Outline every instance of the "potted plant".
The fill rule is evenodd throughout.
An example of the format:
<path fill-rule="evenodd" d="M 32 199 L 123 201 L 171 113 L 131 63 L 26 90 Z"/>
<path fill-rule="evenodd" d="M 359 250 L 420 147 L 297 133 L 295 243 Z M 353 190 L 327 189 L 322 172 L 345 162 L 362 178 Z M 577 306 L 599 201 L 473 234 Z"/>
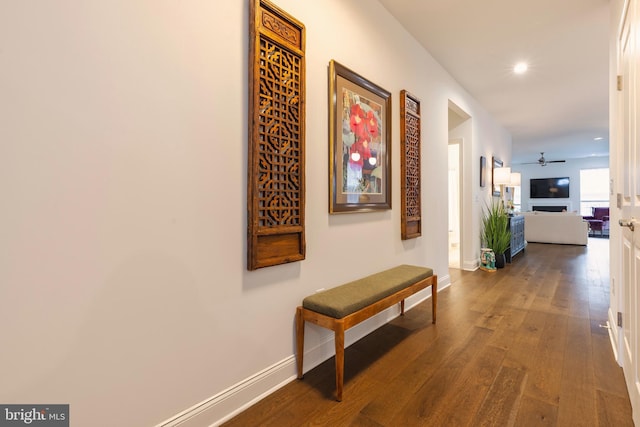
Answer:
<path fill-rule="evenodd" d="M 505 264 L 505 251 L 509 248 L 511 235 L 509 228 L 509 220 L 504 206 L 498 201 L 493 200 L 491 204 L 486 206 L 484 213 L 483 211 L 481 238 L 484 246 L 492 249 L 496 258 L 496 268 L 502 268 Z"/>

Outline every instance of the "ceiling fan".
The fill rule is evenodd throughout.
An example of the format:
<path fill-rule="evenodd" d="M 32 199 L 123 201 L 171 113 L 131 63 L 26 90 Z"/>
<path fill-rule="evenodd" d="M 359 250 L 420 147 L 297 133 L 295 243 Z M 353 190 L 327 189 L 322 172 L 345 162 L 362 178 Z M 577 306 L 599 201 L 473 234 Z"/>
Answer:
<path fill-rule="evenodd" d="M 550 163 L 563 163 L 566 161 L 564 160 L 546 160 L 544 156 L 544 152 L 540 152 L 541 156 L 537 161 L 538 162 L 526 163 L 523 164 L 537 164 L 544 167 L 545 166 Z"/>

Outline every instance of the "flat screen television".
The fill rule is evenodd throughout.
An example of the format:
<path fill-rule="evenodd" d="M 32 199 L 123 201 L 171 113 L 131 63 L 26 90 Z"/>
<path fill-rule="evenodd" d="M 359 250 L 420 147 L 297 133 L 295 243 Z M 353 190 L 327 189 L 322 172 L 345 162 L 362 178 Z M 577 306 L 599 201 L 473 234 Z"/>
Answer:
<path fill-rule="evenodd" d="M 553 178 L 530 179 L 530 198 L 569 198 L 569 187 L 570 181 L 569 177 L 559 177 Z"/>

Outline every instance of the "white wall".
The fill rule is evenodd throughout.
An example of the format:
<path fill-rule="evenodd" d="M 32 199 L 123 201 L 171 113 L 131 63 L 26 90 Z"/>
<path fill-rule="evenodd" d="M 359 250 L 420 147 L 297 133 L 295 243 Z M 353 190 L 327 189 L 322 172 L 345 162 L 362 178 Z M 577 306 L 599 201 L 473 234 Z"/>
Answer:
<path fill-rule="evenodd" d="M 473 270 L 479 266 L 481 219 L 483 209 L 490 204 L 492 199 L 491 174 L 492 156 L 504 161 L 506 165 L 510 163 L 511 155 L 511 136 L 502 128 L 494 126 L 491 119 L 485 111 L 477 110 L 472 118 L 464 122 L 450 131 L 449 137 L 463 139 L 463 162 L 462 210 L 463 214 L 461 235 L 462 269 Z M 480 187 L 480 156 L 486 157 L 485 187 Z"/>
<path fill-rule="evenodd" d="M 461 235 L 462 269 L 473 270 L 479 266 L 479 255 L 481 244 L 480 234 L 481 230 L 481 218 L 483 209 L 490 204 L 492 199 L 491 172 L 492 158 L 495 157 L 509 164 L 511 157 L 511 136 L 504 129 L 486 125 L 492 122 L 485 112 L 476 112 L 476 121 L 472 118 L 450 130 L 449 137 L 462 140 L 463 153 L 462 172 L 463 170 L 462 210 L 463 214 Z M 480 156 L 485 156 L 486 161 L 485 180 L 485 187 L 480 187 Z"/>
<path fill-rule="evenodd" d="M 521 172 L 521 210 L 526 211 L 530 210 L 530 205 L 548 205 L 567 204 L 571 211 L 580 211 L 580 191 L 581 187 L 580 178 L 580 169 L 609 168 L 609 157 L 590 157 L 592 158 L 574 159 L 569 159 L 564 163 L 551 163 L 543 167 L 537 164 L 525 165 L 512 165 L 512 172 Z M 554 177 L 570 177 L 570 183 L 569 198 L 543 199 L 531 199 L 529 181 L 534 178 L 551 178 Z"/>
<path fill-rule="evenodd" d="M 294 310 L 305 295 L 401 263 L 428 265 L 448 283 L 447 256 L 447 107 L 451 99 L 473 117 L 473 146 L 464 156 L 470 167 L 463 182 L 466 203 L 472 205 L 471 223 L 479 214 L 478 205 L 488 189 L 478 190 L 478 156 L 495 151 L 510 153 L 510 137 L 377 3 L 364 0 L 309 2 L 281 0 L 277 4 L 305 23 L 307 31 L 307 237 L 307 260 L 248 273 L 246 263 L 248 2 L 60 0 L 53 2 L 0 2 L 0 195 L 0 322 L 3 328 L 0 356 L 0 403 L 70 403 L 72 425 L 142 426 L 159 423 L 207 399 L 211 406 L 192 425 L 207 425 L 233 412 L 268 388 L 294 376 Z M 393 209 L 387 212 L 328 216 L 327 64 L 333 58 L 393 93 Z M 400 241 L 398 93 L 405 88 L 423 100 L 423 237 Z M 330 355 L 331 335 L 321 328 L 307 328 L 307 369 Z M 376 326 L 374 322 L 348 335 L 348 340 Z"/>

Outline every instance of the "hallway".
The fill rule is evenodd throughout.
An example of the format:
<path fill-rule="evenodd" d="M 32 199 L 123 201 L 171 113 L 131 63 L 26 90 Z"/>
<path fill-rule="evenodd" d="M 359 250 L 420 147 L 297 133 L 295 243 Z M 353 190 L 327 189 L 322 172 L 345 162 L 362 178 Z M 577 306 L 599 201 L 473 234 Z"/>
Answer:
<path fill-rule="evenodd" d="M 333 401 L 334 377 L 333 358 L 307 373 L 302 381 L 293 381 L 225 424 L 229 426 L 299 426 L 303 425 L 360 426 L 470 426 L 483 425 L 632 426 L 631 409 L 621 369 L 614 360 L 607 330 L 599 325 L 606 323 L 609 295 L 608 239 L 589 239 L 588 246 L 529 244 L 525 252 L 497 273 L 453 271 L 453 284 L 439 293 L 438 325 L 430 324 L 430 302 L 426 301 L 346 349 L 344 401 L 340 403 Z"/>

